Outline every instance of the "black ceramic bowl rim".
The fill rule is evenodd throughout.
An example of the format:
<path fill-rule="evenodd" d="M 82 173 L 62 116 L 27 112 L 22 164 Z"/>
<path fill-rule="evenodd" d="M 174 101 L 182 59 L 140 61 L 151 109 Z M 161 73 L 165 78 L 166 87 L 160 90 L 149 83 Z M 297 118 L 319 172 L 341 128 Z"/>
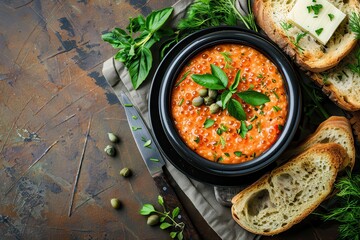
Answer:
<path fill-rule="evenodd" d="M 297 75 L 292 65 L 286 56 L 281 52 L 277 46 L 259 34 L 249 31 L 241 29 L 221 29 L 204 35 L 197 38 L 190 42 L 172 58 L 162 78 L 162 82 L 160 86 L 158 99 L 160 119 L 168 141 L 181 157 L 194 167 L 211 174 L 220 176 L 224 175 L 229 176 L 243 176 L 257 171 L 264 168 L 274 162 L 284 151 L 290 143 L 297 129 L 300 120 L 301 96 L 297 80 Z M 277 67 L 283 78 L 287 94 L 288 104 L 288 116 L 282 132 L 277 141 L 265 152 L 252 160 L 243 163 L 235 164 L 223 164 L 210 161 L 197 154 L 186 145 L 180 137 L 174 126 L 170 110 L 170 101 L 172 89 L 178 75 L 188 61 L 201 51 L 215 45 L 223 43 L 235 43 L 245 45 L 254 48 L 263 54 L 273 62 Z"/>

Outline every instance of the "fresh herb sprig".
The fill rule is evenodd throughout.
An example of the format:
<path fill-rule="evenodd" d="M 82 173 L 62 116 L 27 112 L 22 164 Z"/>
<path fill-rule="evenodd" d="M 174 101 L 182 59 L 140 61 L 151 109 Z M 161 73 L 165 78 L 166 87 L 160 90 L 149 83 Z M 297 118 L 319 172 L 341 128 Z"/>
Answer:
<path fill-rule="evenodd" d="M 163 210 L 162 212 L 155 209 L 155 207 L 151 204 L 144 204 L 140 210 L 139 213 L 142 215 L 147 216 L 154 213 L 159 215 L 160 217 L 160 228 L 164 230 L 172 227 L 172 231 L 170 233 L 170 237 L 174 239 L 175 237 L 179 240 L 183 240 L 183 232 L 185 227 L 185 223 L 181 222 L 178 222 L 174 219 L 179 216 L 180 212 L 180 208 L 178 207 L 175 208 L 171 211 L 170 211 L 166 209 L 163 197 L 159 195 L 158 198 L 158 202 L 160 206 L 162 206 Z M 165 220 L 170 220 L 168 221 Z"/>
<path fill-rule="evenodd" d="M 355 33 L 355 35 L 356 39 L 360 39 L 360 14 L 358 13 L 352 12 L 352 13 L 349 18 L 349 24 L 351 31 Z"/>
<path fill-rule="evenodd" d="M 354 73 L 359 75 L 360 77 L 360 48 L 359 48 L 355 51 L 354 55 L 355 59 L 356 62 L 353 64 L 349 64 L 348 66 L 350 70 Z"/>
<path fill-rule="evenodd" d="M 338 200 L 338 204 L 327 213 L 321 213 L 319 214 L 324 221 L 333 220 L 340 222 L 339 229 L 339 235 L 340 239 L 349 240 L 359 240 L 360 226 L 360 175 L 348 173 L 345 177 L 341 178 L 335 185 L 335 187 L 338 191 L 335 198 Z"/>
<path fill-rule="evenodd" d="M 247 28 L 256 31 L 258 31 L 250 5 L 250 0 L 248 0 L 249 12 L 245 17 L 237 10 L 236 5 L 236 0 L 196 0 L 189 8 L 185 17 L 179 21 L 177 28 L 181 32 L 186 34 L 202 29 L 210 27 L 214 27 L 222 25 L 232 26 L 236 26 L 238 21 L 242 21 Z"/>
<path fill-rule="evenodd" d="M 240 70 L 238 71 L 233 82 L 228 89 L 227 87 L 228 83 L 228 78 L 225 72 L 219 67 L 211 63 L 211 74 L 193 74 L 191 77 L 196 83 L 207 88 L 214 90 L 222 90 L 221 97 L 221 104 L 223 109 L 227 109 L 230 115 L 234 117 L 240 121 L 246 120 L 246 114 L 240 102 L 234 98 L 231 97 L 235 94 L 246 103 L 253 106 L 259 106 L 266 103 L 270 101 L 269 97 L 264 94 L 250 89 L 242 92 L 237 92 L 237 88 L 240 81 Z"/>
<path fill-rule="evenodd" d="M 129 72 L 134 89 L 138 89 L 139 87 L 147 77 L 151 69 L 153 60 L 151 51 L 150 50 L 154 43 L 158 42 L 162 38 L 166 36 L 172 36 L 176 33 L 170 29 L 164 29 L 163 26 L 173 12 L 173 8 L 171 7 L 152 12 L 145 18 L 141 15 L 135 18 L 130 18 L 130 24 L 127 26 L 128 34 L 124 29 L 116 28 L 112 31 L 102 35 L 102 39 L 106 42 L 110 43 L 115 49 L 120 49 L 113 58 L 123 63 L 124 63 Z M 139 33 L 138 37 L 132 36 L 136 33 Z"/>

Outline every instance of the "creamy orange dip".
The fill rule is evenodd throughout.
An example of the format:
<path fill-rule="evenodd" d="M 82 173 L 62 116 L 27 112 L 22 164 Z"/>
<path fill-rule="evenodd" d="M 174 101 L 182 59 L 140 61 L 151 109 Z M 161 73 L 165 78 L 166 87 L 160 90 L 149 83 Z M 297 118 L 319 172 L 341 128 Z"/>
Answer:
<path fill-rule="evenodd" d="M 276 142 L 286 121 L 287 115 L 287 99 L 282 77 L 277 68 L 267 57 L 251 47 L 235 44 L 221 44 L 205 50 L 198 54 L 183 68 L 176 81 L 172 91 L 171 102 L 172 117 L 176 128 L 186 145 L 199 155 L 209 160 L 221 163 L 234 164 L 248 161 L 260 155 Z M 194 74 L 211 74 L 210 63 L 220 67 L 226 74 L 228 78 L 228 88 L 233 83 L 237 72 L 240 70 L 240 81 L 237 87 L 237 92 L 245 91 L 250 89 L 262 93 L 268 97 L 270 101 L 258 106 L 254 106 L 246 103 L 234 93 L 231 97 L 240 102 L 246 114 L 246 120 L 241 121 L 230 115 L 227 109 L 221 109 L 218 113 L 212 114 L 207 105 L 196 106 L 192 105 L 192 100 L 199 96 L 199 89 L 205 89 L 190 77 Z M 246 124 L 247 134 L 240 134 L 241 124 Z M 208 118 L 214 123 L 210 126 L 205 124 Z M 220 97 L 223 90 L 217 90 Z"/>

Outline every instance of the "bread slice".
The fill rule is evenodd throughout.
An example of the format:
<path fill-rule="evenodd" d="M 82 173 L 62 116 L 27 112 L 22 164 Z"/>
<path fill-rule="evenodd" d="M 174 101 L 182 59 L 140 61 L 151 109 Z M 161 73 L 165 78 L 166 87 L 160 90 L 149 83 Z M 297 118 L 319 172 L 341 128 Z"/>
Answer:
<path fill-rule="evenodd" d="M 237 223 L 245 229 L 255 234 L 268 235 L 274 235 L 283 232 L 302 220 L 312 212 L 327 196 L 331 192 L 339 169 L 342 163 L 343 156 L 347 154 L 343 147 L 335 143 L 328 143 L 315 145 L 282 166 L 265 175 L 257 181 L 233 197 L 231 210 L 233 218 Z"/>
<path fill-rule="evenodd" d="M 318 42 L 309 34 L 302 38 L 296 44 L 296 37 L 302 32 L 298 27 L 293 26 L 287 30 L 281 25 L 287 22 L 287 16 L 297 0 L 254 0 L 253 11 L 257 23 L 272 40 L 276 43 L 304 69 L 314 72 L 322 72 L 335 66 L 355 47 L 356 43 L 355 34 L 350 30 L 348 17 L 343 21 L 325 46 Z M 349 16 L 353 12 L 360 12 L 360 4 L 359 0 L 327 0 L 332 4 Z"/>
<path fill-rule="evenodd" d="M 350 111 L 356 111 L 360 110 L 360 76 L 358 73 L 354 73 L 349 67 L 349 64 L 358 64 L 358 60 L 355 58 L 357 51 L 360 51 L 360 44 L 358 44 L 354 50 L 340 62 L 340 64 L 334 68 L 333 68 L 322 73 L 313 73 L 309 76 L 322 88 L 323 92 L 329 96 L 329 98 L 341 108 Z"/>
<path fill-rule="evenodd" d="M 354 138 L 352 133 L 352 129 L 350 123 L 348 119 L 342 116 L 332 116 L 320 124 L 314 133 L 312 134 L 296 147 L 288 152 L 293 156 L 300 154 L 314 145 L 320 143 L 337 143 L 341 145 L 345 149 L 347 153 L 340 170 L 347 168 L 353 169 L 355 162 L 355 151 Z"/>

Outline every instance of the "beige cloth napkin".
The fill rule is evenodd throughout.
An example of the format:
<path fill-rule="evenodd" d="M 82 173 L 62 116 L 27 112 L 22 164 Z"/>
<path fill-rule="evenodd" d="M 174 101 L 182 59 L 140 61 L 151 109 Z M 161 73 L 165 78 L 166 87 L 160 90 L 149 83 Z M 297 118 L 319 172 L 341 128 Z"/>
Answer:
<path fill-rule="evenodd" d="M 206 184 L 190 179 L 179 171 L 168 161 L 166 161 L 166 167 L 179 186 L 182 190 L 192 202 L 201 215 L 202 215 L 211 228 L 218 234 L 220 238 L 228 240 L 251 240 L 255 238 L 255 235 L 248 232 L 241 228 L 232 218 L 230 208 L 222 206 L 216 199 L 214 192 L 214 186 Z M 147 79 L 140 88 L 135 91 L 132 86 L 129 73 L 128 72 L 123 64 L 111 58 L 103 63 L 103 74 L 106 79 L 118 97 L 120 92 L 122 91 L 126 92 L 138 109 L 149 126 L 148 107 L 149 88 L 151 83 L 150 79 Z M 175 22 L 184 15 L 187 7 L 193 0 L 180 0 L 173 5 L 174 9 L 173 22 Z M 239 0 L 240 4 L 238 6 L 246 5 L 246 0 Z M 152 76 L 156 68 L 155 64 L 149 76 Z M 154 59 L 154 62 L 159 62 L 159 59 Z"/>

